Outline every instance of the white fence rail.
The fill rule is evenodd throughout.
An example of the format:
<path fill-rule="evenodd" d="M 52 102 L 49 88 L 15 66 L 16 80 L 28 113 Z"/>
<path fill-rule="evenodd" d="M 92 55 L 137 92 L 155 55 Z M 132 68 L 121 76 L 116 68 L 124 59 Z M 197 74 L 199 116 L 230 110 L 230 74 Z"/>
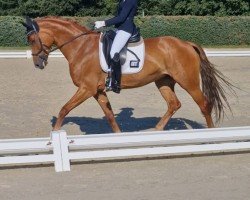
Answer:
<path fill-rule="evenodd" d="M 25 59 L 30 59 L 32 58 L 32 54 L 30 50 L 26 50 L 28 51 L 4 51 L 0 52 L 0 59 L 16 59 L 20 58 Z M 59 51 L 55 51 L 57 52 L 52 52 L 50 55 L 50 57 L 57 58 L 62 58 L 64 57 L 62 53 Z"/>
<path fill-rule="evenodd" d="M 156 132 L 129 133 L 115 134 L 88 135 L 80 136 L 67 136 L 65 131 L 52 132 L 50 138 L 30 139 L 8 140 L 0 140 L 0 166 L 16 164 L 47 163 L 54 163 L 56 172 L 66 171 L 70 171 L 70 162 L 75 160 L 80 161 L 88 161 L 114 159 L 141 158 L 165 156 L 204 154 L 227 152 L 235 152 L 250 151 L 250 127 L 241 127 L 239 128 L 207 129 L 197 130 L 170 131 Z"/>
<path fill-rule="evenodd" d="M 237 50 L 239 51 L 235 50 L 205 50 L 206 53 L 208 57 L 246 57 L 250 56 L 250 50 Z"/>
<path fill-rule="evenodd" d="M 205 51 L 208 57 L 243 57 L 250 56 L 250 50 L 207 50 Z M 27 51 L 16 51 L 12 52 L 10 51 L 6 51 L 0 52 L 0 58 L 4 59 L 4 58 L 8 59 L 21 58 L 28 59 L 32 58 L 31 51 L 29 50 Z M 59 51 L 55 51 L 57 52 L 52 52 L 50 55 L 50 57 L 57 58 L 62 58 L 64 57 L 62 53 Z"/>

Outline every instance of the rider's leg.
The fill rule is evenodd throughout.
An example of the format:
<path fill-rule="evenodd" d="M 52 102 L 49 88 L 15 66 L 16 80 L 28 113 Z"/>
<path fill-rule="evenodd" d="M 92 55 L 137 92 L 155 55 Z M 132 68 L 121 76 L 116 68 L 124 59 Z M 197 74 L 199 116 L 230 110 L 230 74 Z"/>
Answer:
<path fill-rule="evenodd" d="M 112 82 L 111 86 L 113 91 L 115 92 L 117 92 L 113 90 L 116 87 L 117 90 L 120 91 L 120 87 L 121 71 L 121 67 L 119 59 L 119 54 L 122 49 L 126 44 L 131 36 L 131 34 L 127 32 L 120 30 L 118 30 L 116 34 L 115 38 L 112 45 L 110 55 L 112 60 L 111 61 L 111 71 L 112 77 L 111 79 Z M 116 79 L 114 80 L 112 80 L 112 79 Z M 118 79 L 120 80 L 117 80 Z"/>
<path fill-rule="evenodd" d="M 111 61 L 111 69 L 114 69 L 110 72 L 112 72 L 111 77 L 112 82 L 111 85 L 112 91 L 116 93 L 120 93 L 121 87 L 120 88 L 121 78 L 121 67 L 120 60 L 119 56 L 120 57 L 118 53 L 116 53 Z"/>
<path fill-rule="evenodd" d="M 120 53 L 120 52 L 122 49 L 126 44 L 130 38 L 131 36 L 131 34 L 127 32 L 122 30 L 118 30 L 114 39 L 111 49 L 110 56 L 111 54 L 111 59 L 113 59 L 116 53 Z"/>

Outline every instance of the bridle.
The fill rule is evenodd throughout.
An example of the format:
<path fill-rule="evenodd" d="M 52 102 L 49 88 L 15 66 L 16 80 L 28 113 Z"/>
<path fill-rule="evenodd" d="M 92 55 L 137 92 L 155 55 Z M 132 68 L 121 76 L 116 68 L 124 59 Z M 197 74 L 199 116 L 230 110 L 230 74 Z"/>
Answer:
<path fill-rule="evenodd" d="M 35 28 L 34 26 L 34 30 L 33 30 L 28 33 L 27 32 L 27 37 L 33 34 L 35 34 L 38 38 L 40 45 L 40 50 L 36 53 L 32 53 L 32 56 L 37 56 L 43 60 L 45 61 L 47 60 L 46 56 L 47 58 L 48 57 L 50 53 L 62 48 L 63 47 L 68 44 L 82 36 L 87 35 L 93 32 L 96 29 L 92 29 L 86 32 L 80 33 L 82 34 L 77 35 L 68 41 L 57 47 L 52 48 L 52 49 L 46 45 L 42 43 L 42 42 L 39 36 L 38 37 L 38 33 Z M 46 57 L 42 56 L 41 57 L 40 53 L 43 52 L 45 53 Z"/>
<path fill-rule="evenodd" d="M 48 56 L 50 52 L 51 52 L 49 47 L 47 45 L 43 44 L 39 36 L 38 35 L 38 39 L 40 44 L 40 49 L 37 53 L 33 53 L 30 55 L 34 56 L 38 56 L 41 57 L 39 56 L 41 52 L 43 52 Z"/>

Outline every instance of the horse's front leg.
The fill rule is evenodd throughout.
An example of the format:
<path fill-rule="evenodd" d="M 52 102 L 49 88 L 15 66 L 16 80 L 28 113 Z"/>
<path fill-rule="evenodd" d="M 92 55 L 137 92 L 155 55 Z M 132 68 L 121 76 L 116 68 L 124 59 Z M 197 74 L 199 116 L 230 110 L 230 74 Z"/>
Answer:
<path fill-rule="evenodd" d="M 117 133 L 121 132 L 119 127 L 115 119 L 113 111 L 111 105 L 107 96 L 105 92 L 101 91 L 102 92 L 99 92 L 94 96 L 97 101 L 101 107 L 111 127 L 113 131 L 113 132 Z"/>
<path fill-rule="evenodd" d="M 92 96 L 94 95 L 85 88 L 79 88 L 75 94 L 62 108 L 59 113 L 59 115 L 57 119 L 54 127 L 53 130 L 54 131 L 60 130 L 64 119 L 67 114 L 73 109 Z"/>

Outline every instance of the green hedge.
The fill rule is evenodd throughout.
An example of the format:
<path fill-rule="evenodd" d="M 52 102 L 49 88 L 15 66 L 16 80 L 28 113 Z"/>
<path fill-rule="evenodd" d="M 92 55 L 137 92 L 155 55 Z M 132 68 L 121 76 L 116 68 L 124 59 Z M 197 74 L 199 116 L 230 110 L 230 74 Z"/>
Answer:
<path fill-rule="evenodd" d="M 250 16 L 232 17 L 195 17 L 191 16 L 179 17 L 155 16 L 149 17 L 136 17 L 136 23 L 141 30 L 141 32 L 144 38 L 154 37 L 167 35 L 176 37 L 203 45 L 208 46 L 221 46 L 228 45 L 226 46 L 250 45 Z M 27 45 L 26 41 L 25 30 L 23 26 L 19 22 L 23 20 L 21 17 L 14 17 L 9 16 L 5 17 L 0 17 L 0 46 L 18 47 Z M 96 18 L 92 17 L 75 17 L 74 19 L 83 25 L 92 26 L 94 21 L 104 19 L 108 17 L 100 17 Z"/>
<path fill-rule="evenodd" d="M 228 45 L 250 45 L 250 17 L 195 17 L 191 16 L 185 17 L 162 17 L 159 16 L 155 17 L 150 17 L 142 18 L 138 19 L 138 23 L 141 28 L 141 31 L 144 37 L 154 37 L 167 35 L 174 36 L 179 38 L 197 43 L 203 45 L 207 46 Z"/>
<path fill-rule="evenodd" d="M 20 22 L 24 19 L 20 17 L 4 16 L 6 17 L 0 17 L 0 46 L 5 47 L 16 47 L 27 46 L 25 31 L 25 29 L 21 23 Z"/>

